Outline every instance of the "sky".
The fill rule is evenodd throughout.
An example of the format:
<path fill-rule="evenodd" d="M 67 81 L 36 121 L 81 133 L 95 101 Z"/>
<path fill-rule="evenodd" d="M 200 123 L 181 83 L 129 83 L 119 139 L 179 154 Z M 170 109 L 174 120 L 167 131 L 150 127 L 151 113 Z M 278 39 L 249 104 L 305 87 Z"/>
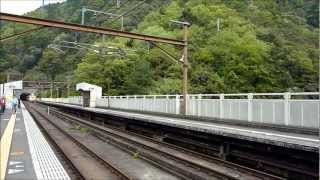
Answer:
<path fill-rule="evenodd" d="M 0 0 L 0 12 L 13 14 L 20 15 L 34 10 L 42 6 L 42 0 Z M 44 0 L 45 4 L 60 2 L 64 1 L 66 0 Z"/>

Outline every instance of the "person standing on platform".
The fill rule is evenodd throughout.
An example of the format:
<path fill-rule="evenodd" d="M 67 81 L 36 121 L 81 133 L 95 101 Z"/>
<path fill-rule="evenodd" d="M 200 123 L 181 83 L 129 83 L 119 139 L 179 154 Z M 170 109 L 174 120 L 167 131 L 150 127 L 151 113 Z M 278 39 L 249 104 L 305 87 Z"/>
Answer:
<path fill-rule="evenodd" d="M 22 99 L 18 98 L 18 107 L 20 110 L 21 106 L 21 100 Z"/>
<path fill-rule="evenodd" d="M 17 110 L 18 100 L 16 97 L 14 97 L 11 102 L 12 106 L 12 112 L 15 114 Z"/>

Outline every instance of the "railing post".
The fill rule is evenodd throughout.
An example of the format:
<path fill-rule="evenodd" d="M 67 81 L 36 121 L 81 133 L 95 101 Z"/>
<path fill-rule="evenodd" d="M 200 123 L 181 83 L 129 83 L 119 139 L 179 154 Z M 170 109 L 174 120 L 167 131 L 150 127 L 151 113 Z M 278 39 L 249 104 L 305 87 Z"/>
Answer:
<path fill-rule="evenodd" d="M 175 106 L 176 114 L 179 114 L 180 112 L 180 95 L 176 95 L 175 101 L 175 105 L 177 106 Z"/>
<path fill-rule="evenodd" d="M 290 93 L 289 92 L 285 92 L 287 93 L 284 93 L 284 111 L 285 125 L 289 125 L 290 117 L 290 107 L 289 100 L 291 97 Z"/>
<path fill-rule="evenodd" d="M 110 95 L 108 95 L 107 98 L 108 98 L 107 101 L 107 108 L 110 109 Z"/>
<path fill-rule="evenodd" d="M 304 127 L 304 106 L 302 102 L 301 105 L 301 127 Z"/>
<path fill-rule="evenodd" d="M 142 110 L 145 111 L 146 97 L 144 94 L 143 99 L 142 106 Z"/>
<path fill-rule="evenodd" d="M 127 106 L 126 109 L 129 109 L 129 96 L 126 96 L 126 98 L 127 104 L 126 102 Z"/>
<path fill-rule="evenodd" d="M 201 116 L 201 104 L 202 94 L 199 94 L 198 97 L 197 110 L 197 115 L 200 116 Z"/>
<path fill-rule="evenodd" d="M 140 107 L 138 100 L 137 102 L 137 97 L 138 96 L 134 95 L 134 103 L 133 107 L 136 107 L 137 110 L 140 110 L 140 108 L 139 105 Z M 129 110 L 129 105 L 128 108 Z"/>
<path fill-rule="evenodd" d="M 252 115 L 253 111 L 252 113 L 252 107 L 253 93 L 248 93 L 248 97 L 247 95 L 248 99 L 248 121 L 251 122 L 252 120 Z"/>
<path fill-rule="evenodd" d="M 166 97 L 165 106 L 165 112 L 168 113 L 169 113 L 168 110 L 169 98 L 168 94 Z"/>
<path fill-rule="evenodd" d="M 223 106 L 224 94 L 220 94 L 219 97 L 219 118 L 221 118 L 222 120 L 224 111 Z"/>
<path fill-rule="evenodd" d="M 156 96 L 154 94 L 153 99 L 153 112 L 156 112 L 156 105 L 155 107 L 156 101 Z"/>

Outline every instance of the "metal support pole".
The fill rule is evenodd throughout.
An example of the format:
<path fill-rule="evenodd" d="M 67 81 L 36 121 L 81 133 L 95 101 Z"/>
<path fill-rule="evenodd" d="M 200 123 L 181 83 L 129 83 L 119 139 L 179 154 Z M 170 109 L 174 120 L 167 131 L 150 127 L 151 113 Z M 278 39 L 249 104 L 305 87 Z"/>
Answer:
<path fill-rule="evenodd" d="M 117 0 L 117 8 L 120 8 L 121 1 L 119 0 Z"/>
<path fill-rule="evenodd" d="M 68 84 L 67 89 L 67 97 L 69 97 L 70 93 L 70 86 Z"/>
<path fill-rule="evenodd" d="M 53 98 L 53 83 L 51 82 L 50 95 L 51 98 Z"/>
<path fill-rule="evenodd" d="M 181 111 L 182 109 L 182 114 L 185 115 L 187 114 L 187 106 L 188 82 L 188 38 L 188 24 L 183 24 L 184 37 L 183 38 L 185 44 L 183 50 L 183 79 L 182 83 L 183 87 L 183 101 Z"/>
<path fill-rule="evenodd" d="M 102 34 L 102 40 L 101 53 L 103 56 L 105 53 L 105 36 L 106 35 Z"/>
<path fill-rule="evenodd" d="M 85 17 L 85 14 L 86 8 L 83 7 L 81 11 L 82 15 L 81 21 L 81 25 L 84 25 L 85 18 L 84 20 Z"/>
<path fill-rule="evenodd" d="M 121 16 L 121 31 L 124 31 L 124 16 Z"/>
<path fill-rule="evenodd" d="M 39 84 L 40 88 L 40 100 L 42 100 L 43 94 L 42 95 L 43 92 L 41 84 Z"/>
<path fill-rule="evenodd" d="M 188 28 L 190 25 L 190 23 L 181 21 L 171 20 L 170 21 L 174 23 L 181 24 L 183 27 L 183 55 L 182 57 L 183 69 L 182 90 L 183 101 L 180 106 L 180 113 L 184 115 L 187 115 L 187 111 L 188 91 Z"/>

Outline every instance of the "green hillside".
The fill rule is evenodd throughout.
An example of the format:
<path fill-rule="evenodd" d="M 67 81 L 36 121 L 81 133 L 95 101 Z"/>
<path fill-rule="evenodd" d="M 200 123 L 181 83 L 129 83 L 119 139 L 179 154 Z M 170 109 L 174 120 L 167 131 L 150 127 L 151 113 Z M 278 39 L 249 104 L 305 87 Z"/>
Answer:
<path fill-rule="evenodd" d="M 189 88 L 189 93 L 272 92 L 295 91 L 317 91 L 319 74 L 319 2 L 306 0 L 165 0 L 148 0 L 136 9 L 127 14 L 124 19 L 124 30 L 147 34 L 182 39 L 181 27 L 171 23 L 170 20 L 180 20 L 184 19 L 192 24 L 189 30 L 189 59 L 190 63 Z M 24 78 L 30 80 L 46 79 L 51 80 L 63 80 L 73 82 L 85 81 L 102 86 L 105 93 L 116 94 L 172 94 L 179 93 L 181 89 L 181 70 L 180 65 L 172 61 L 156 47 L 145 42 L 107 36 L 105 44 L 101 43 L 101 35 L 79 33 L 58 29 L 50 29 L 46 28 L 23 37 L 1 43 L 0 51 L 0 71 L 3 77 L 5 69 L 11 69 L 19 71 L 24 74 Z M 27 14 L 29 16 L 59 20 L 67 22 L 81 23 L 81 7 L 117 13 L 125 12 L 135 5 L 141 2 L 137 0 L 124 1 L 119 9 L 115 8 L 114 0 L 69 0 L 63 3 L 50 5 Z M 91 43 L 100 46 L 110 46 L 128 49 L 132 52 L 124 56 L 109 56 L 91 51 L 68 49 L 63 53 L 46 47 L 50 44 L 63 41 L 76 41 L 84 43 Z M 87 13 L 85 22 L 89 25 L 120 29 L 120 21 L 114 21 L 103 16 L 92 13 Z M 1 22 L 1 37 L 5 37 L 32 27 L 15 23 Z M 160 45 L 177 57 L 181 57 L 181 49 L 167 45 Z M 220 24 L 219 30 L 216 23 L 219 18 Z"/>

